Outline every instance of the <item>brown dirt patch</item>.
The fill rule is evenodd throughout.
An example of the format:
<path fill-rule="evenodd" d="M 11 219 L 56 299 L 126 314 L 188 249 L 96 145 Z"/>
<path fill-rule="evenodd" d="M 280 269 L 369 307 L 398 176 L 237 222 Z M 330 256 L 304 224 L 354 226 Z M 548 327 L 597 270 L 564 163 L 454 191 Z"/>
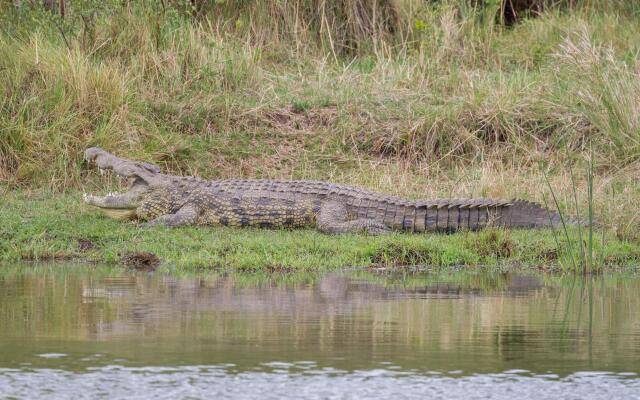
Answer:
<path fill-rule="evenodd" d="M 333 125 L 337 116 L 336 108 L 326 108 L 302 110 L 295 107 L 286 107 L 269 111 L 256 118 L 263 124 L 274 128 L 287 130 L 302 131 L 314 130 L 320 128 L 326 128 Z"/>
<path fill-rule="evenodd" d="M 78 247 L 80 251 L 87 251 L 95 248 L 96 247 L 94 243 L 90 240 L 81 238 L 82 239 L 78 239 Z"/>
<path fill-rule="evenodd" d="M 136 270 L 147 271 L 154 271 L 160 264 L 160 260 L 155 254 L 148 252 L 134 252 L 126 254 L 121 258 L 120 263 L 128 267 Z"/>

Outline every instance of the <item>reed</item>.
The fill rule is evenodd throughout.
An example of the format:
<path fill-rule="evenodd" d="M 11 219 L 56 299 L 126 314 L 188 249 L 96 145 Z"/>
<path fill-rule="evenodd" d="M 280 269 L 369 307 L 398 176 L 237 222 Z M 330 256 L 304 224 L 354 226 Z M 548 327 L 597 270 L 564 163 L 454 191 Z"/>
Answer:
<path fill-rule="evenodd" d="M 578 189 L 573 168 L 569 167 L 571 185 L 570 189 L 573 200 L 573 210 L 575 217 L 568 216 L 559 203 L 557 194 L 545 173 L 545 182 L 553 200 L 553 206 L 560 216 L 561 223 L 559 228 L 553 227 L 553 236 L 559 253 L 562 254 L 560 264 L 567 270 L 586 275 L 601 272 L 604 267 L 604 256 L 602 252 L 596 259 L 596 247 L 602 248 L 606 246 L 605 226 L 595 220 L 594 213 L 594 157 L 592 152 L 586 170 L 587 212 L 586 219 L 582 218 L 580 212 L 580 203 L 578 199 Z M 594 233 L 597 226 L 603 230 L 599 245 Z M 557 229 L 561 229 L 561 234 L 558 234 Z M 564 238 L 564 242 L 560 239 L 560 235 Z M 545 198 L 548 207 L 548 203 Z"/>

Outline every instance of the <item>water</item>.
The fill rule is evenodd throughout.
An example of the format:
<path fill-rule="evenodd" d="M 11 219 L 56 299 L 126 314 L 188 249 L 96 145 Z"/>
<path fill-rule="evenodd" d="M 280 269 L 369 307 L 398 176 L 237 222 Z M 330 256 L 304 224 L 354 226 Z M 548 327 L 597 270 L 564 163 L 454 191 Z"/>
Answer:
<path fill-rule="evenodd" d="M 640 280 L 637 276 L 613 274 L 587 279 L 541 275 L 474 271 L 435 274 L 385 275 L 362 271 L 309 275 L 226 275 L 180 276 L 158 273 L 139 273 L 88 266 L 0 266 L 0 398 L 297 398 L 427 398 L 466 399 L 495 398 L 640 399 Z"/>

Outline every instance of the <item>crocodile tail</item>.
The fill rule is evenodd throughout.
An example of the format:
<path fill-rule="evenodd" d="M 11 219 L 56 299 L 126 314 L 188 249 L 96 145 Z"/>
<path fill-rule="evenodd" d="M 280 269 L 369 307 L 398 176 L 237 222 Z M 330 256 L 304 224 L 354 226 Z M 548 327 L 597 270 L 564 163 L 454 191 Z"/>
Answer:
<path fill-rule="evenodd" d="M 562 224 L 562 219 L 559 213 L 544 207 L 541 204 L 524 200 L 519 200 L 515 199 L 499 214 L 497 225 L 503 226 L 529 228 L 556 226 Z M 565 220 L 565 223 L 569 222 Z"/>
<path fill-rule="evenodd" d="M 529 228 L 554 227 L 562 226 L 562 224 L 569 226 L 581 226 L 585 227 L 590 225 L 589 221 L 566 215 L 562 215 L 558 212 L 547 208 L 538 203 L 524 200 L 514 199 L 507 205 L 501 208 L 497 209 L 495 225 L 499 226 Z"/>
<path fill-rule="evenodd" d="M 559 213 L 548 209 L 538 203 L 522 200 L 470 199 L 445 199 L 433 201 L 417 202 L 404 209 L 402 221 L 397 221 L 396 227 L 406 230 L 419 232 L 426 231 L 438 231 L 477 230 L 489 226 L 496 226 L 530 228 L 557 226 L 562 225 L 562 219 Z M 564 223 L 568 225 L 587 225 L 582 221 L 571 218 L 565 218 Z"/>

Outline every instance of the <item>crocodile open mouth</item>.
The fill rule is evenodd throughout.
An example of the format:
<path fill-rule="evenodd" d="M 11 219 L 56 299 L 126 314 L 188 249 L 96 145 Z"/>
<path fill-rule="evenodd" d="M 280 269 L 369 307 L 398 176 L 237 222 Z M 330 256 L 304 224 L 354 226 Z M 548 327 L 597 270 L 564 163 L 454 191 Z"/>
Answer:
<path fill-rule="evenodd" d="M 103 196 L 84 193 L 83 198 L 84 202 L 88 204 L 99 208 L 109 217 L 119 219 L 132 219 L 136 217 L 136 210 L 140 202 L 141 195 L 148 190 L 149 184 L 143 175 L 150 175 L 155 173 L 158 168 L 150 164 L 139 163 L 117 158 L 106 152 L 100 149 L 88 149 L 85 153 L 85 158 L 89 165 L 96 165 L 102 176 L 106 175 L 109 176 L 118 175 L 121 179 L 121 186 L 127 189 L 123 192 L 110 192 Z"/>
<path fill-rule="evenodd" d="M 134 219 L 136 216 L 136 209 L 139 204 L 139 199 L 142 192 L 148 188 L 147 182 L 143 179 L 139 177 L 123 177 L 120 181 L 120 186 L 124 188 L 122 191 L 109 192 L 104 195 L 99 195 L 84 193 L 83 198 L 84 202 L 90 205 L 98 207 L 107 217 L 118 219 Z M 104 174 L 103 170 L 100 171 Z"/>

